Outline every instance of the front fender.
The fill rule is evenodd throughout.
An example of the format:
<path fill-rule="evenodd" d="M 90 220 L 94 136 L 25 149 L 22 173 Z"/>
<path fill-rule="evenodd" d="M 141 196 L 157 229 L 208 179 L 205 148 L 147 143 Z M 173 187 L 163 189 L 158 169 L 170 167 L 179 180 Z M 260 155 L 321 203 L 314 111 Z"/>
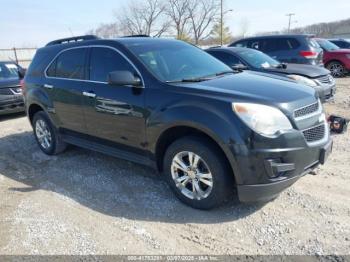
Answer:
<path fill-rule="evenodd" d="M 236 118 L 232 111 L 231 106 L 221 100 L 215 105 L 210 106 L 206 104 L 197 103 L 193 104 L 186 104 L 182 103 L 170 106 L 155 113 L 150 116 L 147 122 L 147 137 L 149 142 L 150 152 L 155 153 L 156 151 L 157 143 L 162 134 L 168 130 L 175 127 L 188 127 L 193 128 L 203 133 L 212 138 L 223 151 L 228 159 L 233 170 L 237 183 L 240 183 L 241 179 L 235 155 L 233 152 L 235 148 L 239 148 L 244 142 L 241 137 L 239 128 L 237 128 L 238 122 L 236 122 Z"/>

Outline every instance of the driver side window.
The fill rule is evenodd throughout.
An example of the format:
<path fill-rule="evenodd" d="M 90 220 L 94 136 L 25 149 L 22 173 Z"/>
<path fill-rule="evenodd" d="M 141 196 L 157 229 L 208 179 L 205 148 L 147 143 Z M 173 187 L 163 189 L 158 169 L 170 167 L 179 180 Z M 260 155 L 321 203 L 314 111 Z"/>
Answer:
<path fill-rule="evenodd" d="M 116 51 L 112 49 L 105 47 L 95 47 L 91 50 L 89 74 L 91 81 L 104 82 L 108 82 L 108 73 L 116 71 L 127 71 L 134 72 L 135 70 L 125 58 Z"/>

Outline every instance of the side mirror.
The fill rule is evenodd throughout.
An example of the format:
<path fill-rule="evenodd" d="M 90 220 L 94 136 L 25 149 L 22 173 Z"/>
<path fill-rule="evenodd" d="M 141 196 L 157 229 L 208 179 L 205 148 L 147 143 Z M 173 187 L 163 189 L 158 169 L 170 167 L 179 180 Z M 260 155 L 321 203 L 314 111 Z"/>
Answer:
<path fill-rule="evenodd" d="M 19 78 L 22 79 L 24 78 L 26 73 L 26 69 L 20 68 L 19 67 L 18 74 Z"/>
<path fill-rule="evenodd" d="M 132 72 L 128 71 L 112 71 L 114 72 L 110 72 L 108 76 L 108 82 L 110 85 L 123 86 L 127 86 L 140 87 L 142 86 L 142 82 L 140 78 L 134 75 Z"/>
<path fill-rule="evenodd" d="M 247 70 L 248 68 L 248 67 L 242 64 L 234 64 L 236 65 L 232 65 L 231 68 L 236 71 L 240 71 Z"/>

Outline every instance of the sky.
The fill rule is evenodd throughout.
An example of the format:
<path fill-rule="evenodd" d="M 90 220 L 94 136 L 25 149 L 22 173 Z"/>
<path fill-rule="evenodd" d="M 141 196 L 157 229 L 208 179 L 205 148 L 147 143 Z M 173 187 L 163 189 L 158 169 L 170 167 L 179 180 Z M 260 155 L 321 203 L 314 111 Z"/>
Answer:
<path fill-rule="evenodd" d="M 109 23 L 115 20 L 113 13 L 124 8 L 128 5 L 128 0 L 84 0 L 61 0 L 57 1 L 29 0 L 0 0 L 0 48 L 25 47 L 39 47 L 54 39 L 67 37 L 84 34 L 88 31 L 97 27 L 102 23 Z M 283 29 L 287 27 L 288 21 L 287 13 L 295 13 L 293 27 L 303 26 L 315 23 L 333 21 L 350 18 L 350 0 L 294 0 L 290 1 L 282 0 L 225 0 L 225 10 L 233 9 L 233 12 L 228 12 L 225 17 L 226 22 L 233 34 L 240 34 L 239 28 L 243 20 L 247 21 L 249 25 L 248 35 L 260 32 L 274 31 Z"/>

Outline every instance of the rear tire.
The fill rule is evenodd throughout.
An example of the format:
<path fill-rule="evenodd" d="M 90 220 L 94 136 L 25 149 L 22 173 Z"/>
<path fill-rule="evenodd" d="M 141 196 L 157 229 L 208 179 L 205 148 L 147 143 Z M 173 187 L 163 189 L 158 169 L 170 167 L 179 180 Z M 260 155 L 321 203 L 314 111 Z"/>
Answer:
<path fill-rule="evenodd" d="M 164 161 L 164 174 L 167 182 L 177 197 L 186 204 L 194 208 L 207 210 L 219 206 L 229 199 L 234 194 L 234 180 L 225 157 L 221 151 L 207 139 L 191 136 L 182 138 L 170 145 L 165 154 Z"/>
<path fill-rule="evenodd" d="M 331 73 L 333 77 L 338 77 L 336 78 L 344 77 L 348 73 L 344 66 L 341 62 L 335 61 L 330 63 L 327 66 L 327 68 Z"/>
<path fill-rule="evenodd" d="M 66 149 L 67 145 L 62 139 L 57 129 L 53 125 L 46 113 L 44 111 L 40 111 L 35 114 L 33 118 L 33 123 L 34 135 L 38 144 L 40 148 L 45 154 L 50 155 L 54 155 L 58 154 L 62 152 Z"/>

